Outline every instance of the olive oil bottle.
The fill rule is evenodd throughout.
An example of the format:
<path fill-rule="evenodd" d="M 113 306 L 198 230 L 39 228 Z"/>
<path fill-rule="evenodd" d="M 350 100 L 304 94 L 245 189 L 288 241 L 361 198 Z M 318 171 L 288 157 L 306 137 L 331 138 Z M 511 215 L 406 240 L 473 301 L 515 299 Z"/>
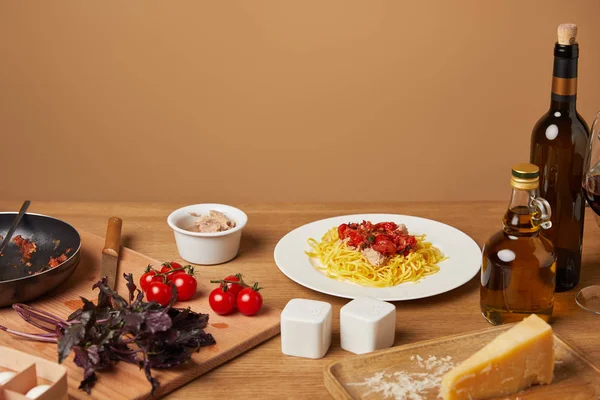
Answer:
<path fill-rule="evenodd" d="M 540 234 L 540 229 L 547 229 L 551 227 L 551 209 L 546 200 L 538 197 L 539 181 L 539 168 L 531 164 L 518 164 L 513 167 L 511 180 L 512 194 L 508 208 L 503 219 L 503 229 L 491 236 L 484 246 L 482 256 L 480 303 L 482 314 L 491 323 L 495 325 L 519 321 L 533 313 L 548 322 L 552 314 L 554 301 L 556 271 L 556 256 L 552 242 Z"/>
<path fill-rule="evenodd" d="M 550 108 L 535 125 L 531 138 L 531 162 L 540 168 L 540 195 L 547 200 L 552 208 L 552 227 L 543 233 L 554 243 L 557 255 L 557 275 L 556 292 L 562 292 L 573 288 L 578 284 L 580 275 L 585 205 L 581 184 L 583 171 L 584 157 L 587 147 L 589 135 L 589 128 L 576 109 L 579 46 L 575 40 L 577 31 L 575 24 L 563 24 L 558 27 L 558 40 L 554 48 L 554 62 Z"/>

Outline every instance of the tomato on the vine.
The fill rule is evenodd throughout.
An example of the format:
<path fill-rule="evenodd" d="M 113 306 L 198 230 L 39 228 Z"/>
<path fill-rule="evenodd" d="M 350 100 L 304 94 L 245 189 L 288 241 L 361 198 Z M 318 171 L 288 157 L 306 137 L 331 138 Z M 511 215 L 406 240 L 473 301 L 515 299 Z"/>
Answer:
<path fill-rule="evenodd" d="M 166 262 L 162 264 L 160 271 L 161 274 L 166 274 L 167 280 L 170 281 L 172 280 L 172 273 L 180 272 L 179 270 L 183 271 L 182 266 L 182 265 L 176 262 Z"/>
<path fill-rule="evenodd" d="M 237 274 L 238 275 L 230 275 L 224 278 L 224 281 L 232 281 L 230 282 L 224 282 L 223 281 L 222 286 L 227 286 L 227 290 L 232 293 L 236 296 L 243 288 L 244 287 L 240 284 L 236 283 L 230 283 L 233 282 L 240 282 L 241 275 Z"/>
<path fill-rule="evenodd" d="M 263 301 L 262 296 L 258 291 L 258 287 L 247 287 L 238 292 L 236 303 L 237 307 L 242 314 L 249 316 L 256 314 L 261 309 Z"/>
<path fill-rule="evenodd" d="M 156 276 L 158 272 L 154 270 L 150 270 L 146 272 L 140 277 L 140 286 L 143 292 L 146 292 L 150 283 L 153 282 L 163 282 L 164 277 L 160 276 Z"/>
<path fill-rule="evenodd" d="M 257 292 L 261 289 L 256 282 L 252 287 L 244 282 L 242 275 L 238 273 L 234 275 L 229 275 L 223 279 L 219 280 L 211 280 L 211 283 L 218 283 L 219 287 L 215 289 L 210 293 L 209 300 L 212 309 L 219 314 L 227 314 L 237 308 L 243 314 L 248 316 L 255 315 L 261 309 L 263 302 L 262 295 Z"/>
<path fill-rule="evenodd" d="M 197 282 L 194 276 L 189 274 L 185 272 L 176 272 L 170 276 L 170 280 L 175 286 L 178 290 L 178 301 L 184 301 L 188 300 L 192 298 L 196 292 L 197 288 Z"/>
<path fill-rule="evenodd" d="M 209 303 L 211 307 L 216 314 L 223 315 L 228 314 L 233 311 L 236 303 L 236 296 L 231 292 L 225 290 L 220 286 L 211 291 L 209 298 Z"/>
<path fill-rule="evenodd" d="M 177 270 L 182 268 L 181 264 L 180 264 L 176 262 L 166 262 L 162 264 L 160 271 L 160 273 L 168 273 L 174 270 Z"/>
<path fill-rule="evenodd" d="M 170 302 L 172 297 L 172 290 L 171 286 L 165 283 L 156 281 L 150 283 L 145 291 L 148 302 L 154 301 L 158 303 L 163 306 L 167 306 Z"/>

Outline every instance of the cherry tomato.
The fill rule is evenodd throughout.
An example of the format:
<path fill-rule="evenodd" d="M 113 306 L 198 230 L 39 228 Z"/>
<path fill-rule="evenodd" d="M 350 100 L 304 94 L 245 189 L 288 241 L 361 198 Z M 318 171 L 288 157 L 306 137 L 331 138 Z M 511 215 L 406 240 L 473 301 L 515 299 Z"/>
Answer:
<path fill-rule="evenodd" d="M 377 234 L 375 237 L 375 242 L 376 244 L 379 243 L 386 241 L 393 241 L 393 240 L 392 236 L 385 234 Z"/>
<path fill-rule="evenodd" d="M 392 241 L 388 240 L 382 240 L 376 243 L 371 247 L 375 250 L 385 255 L 391 255 L 395 254 L 397 250 L 396 247 Z"/>
<path fill-rule="evenodd" d="M 178 272 L 182 272 L 183 270 L 181 264 L 180 264 L 176 262 L 166 262 L 162 264 L 160 271 L 161 274 L 165 274 L 168 282 L 172 282 L 173 274 Z M 177 271 L 180 270 L 182 271 Z"/>
<path fill-rule="evenodd" d="M 191 299 L 195 295 L 197 288 L 197 281 L 193 275 L 188 274 L 185 272 L 177 272 L 172 275 L 170 281 L 175 285 L 178 290 L 178 301 L 185 301 Z"/>
<path fill-rule="evenodd" d="M 209 298 L 209 303 L 214 312 L 220 315 L 224 315 L 228 314 L 233 311 L 236 303 L 236 296 L 232 293 L 227 291 L 223 291 L 223 288 L 220 286 L 211 291 Z"/>
<path fill-rule="evenodd" d="M 160 272 L 163 273 L 167 273 L 173 270 L 180 269 L 182 268 L 181 264 L 180 264 L 176 262 L 166 262 L 162 264 Z"/>
<path fill-rule="evenodd" d="M 221 284 L 227 286 L 227 291 L 231 292 L 236 296 L 243 288 L 243 286 L 239 284 L 233 283 L 225 283 Z M 225 276 L 224 280 L 229 281 L 240 282 L 240 278 L 238 276 L 234 275 L 230 275 L 226 277 Z"/>
<path fill-rule="evenodd" d="M 398 227 L 398 225 L 396 223 L 392 222 L 383 222 L 375 225 L 375 228 L 378 229 L 382 229 L 389 232 L 396 230 Z"/>
<path fill-rule="evenodd" d="M 177 270 L 182 268 L 181 264 L 180 264 L 176 262 L 165 262 L 164 264 L 163 262 L 161 269 L 160 268 L 160 273 L 164 274 L 168 274 L 166 276 L 168 281 L 172 281 L 172 277 L 171 273 L 173 270 Z"/>
<path fill-rule="evenodd" d="M 149 302 L 154 301 L 166 307 L 170 302 L 172 295 L 172 290 L 171 286 L 165 283 L 161 282 L 151 282 L 148 286 L 146 293 L 146 297 Z"/>
<path fill-rule="evenodd" d="M 154 270 L 150 270 L 142 275 L 140 278 L 140 286 L 143 292 L 146 292 L 149 284 L 152 282 L 162 282 L 163 278 L 159 276 L 156 276 L 157 272 Z"/>
<path fill-rule="evenodd" d="M 396 253 L 397 249 L 392 237 L 388 235 L 384 234 L 378 234 L 375 238 L 375 242 L 372 247 L 375 250 L 385 255 L 391 255 Z"/>
<path fill-rule="evenodd" d="M 176 270 L 179 269 L 183 268 L 181 264 L 176 262 L 171 262 L 170 264 L 172 269 Z"/>
<path fill-rule="evenodd" d="M 256 314 L 261 309 L 263 301 L 260 293 L 252 288 L 248 287 L 241 290 L 237 296 L 236 303 L 237 307 L 242 314 L 249 316 Z"/>
<path fill-rule="evenodd" d="M 401 235 L 403 236 L 398 236 L 395 241 L 397 249 L 397 252 L 406 255 L 409 253 L 411 249 L 416 248 L 417 244 L 417 239 L 413 236 L 405 235 Z"/>
<path fill-rule="evenodd" d="M 345 239 L 347 235 L 347 231 L 349 228 L 348 224 L 344 224 L 346 223 L 342 224 L 338 227 L 338 235 L 340 240 L 344 240 Z"/>
<path fill-rule="evenodd" d="M 349 241 L 349 245 L 357 247 L 361 245 L 364 241 L 364 240 L 358 231 L 349 231 L 348 233 Z"/>

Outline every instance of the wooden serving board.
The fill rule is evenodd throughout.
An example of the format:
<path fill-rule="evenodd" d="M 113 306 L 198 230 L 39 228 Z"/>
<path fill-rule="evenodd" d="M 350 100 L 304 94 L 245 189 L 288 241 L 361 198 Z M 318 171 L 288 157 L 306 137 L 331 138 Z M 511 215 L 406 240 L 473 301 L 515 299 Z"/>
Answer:
<path fill-rule="evenodd" d="M 171 391 L 278 334 L 280 330 L 280 310 L 264 304 L 258 315 L 248 317 L 237 313 L 227 316 L 219 316 L 210 309 L 208 302 L 208 295 L 211 289 L 205 286 L 202 277 L 198 277 L 198 292 L 193 300 L 186 302 L 178 302 L 177 307 L 190 306 L 194 311 L 210 314 L 209 325 L 206 330 L 213 335 L 217 344 L 203 348 L 193 356 L 188 364 L 168 370 L 153 370 L 153 374 L 159 379 L 161 385 L 157 393 L 157 398 Z M 92 291 L 92 285 L 100 278 L 101 253 L 105 239 L 80 231 L 82 242 L 81 261 L 73 275 L 55 291 L 29 304 L 65 318 L 81 306 L 80 295 L 94 301 L 97 296 L 97 291 Z M 151 398 L 150 386 L 143 373 L 137 366 L 121 362 L 109 371 L 98 372 L 98 379 L 90 395 L 77 389 L 83 376 L 82 370 L 73 363 L 72 354 L 64 364 L 68 370 L 69 399 L 99 399 L 106 400 Z M 127 289 L 122 275 L 125 271 L 133 273 L 137 283 L 146 266 L 150 264 L 160 267 L 160 262 L 145 256 L 130 249 L 122 248 L 120 256 L 117 291 L 127 299 Z M 14 348 L 56 362 L 58 358 L 55 344 L 37 342 L 12 336 L 0 331 L 0 345 Z M 0 324 L 19 331 L 38 332 L 38 330 L 21 319 L 12 308 L 2 308 L 0 312 Z"/>
<path fill-rule="evenodd" d="M 396 347 L 363 355 L 354 356 L 326 365 L 324 372 L 325 385 L 335 399 L 385 399 L 384 388 L 391 390 L 392 384 L 400 394 L 409 387 L 417 388 L 418 384 L 414 386 L 405 382 L 426 382 L 425 386 L 434 386 L 418 392 L 422 399 L 442 399 L 438 396 L 442 373 L 452 363 L 457 365 L 491 341 L 500 333 L 510 328 L 511 324 L 470 333 L 452 336 Z M 554 339 L 555 355 L 554 379 L 552 384 L 534 386 L 511 396 L 501 397 L 506 400 L 511 399 L 561 399 L 596 400 L 600 398 L 600 369 L 587 360 L 580 352 L 555 335 Z M 428 385 L 435 374 L 440 377 L 436 384 Z M 410 398 L 406 392 L 398 398 Z M 389 398 L 395 398 L 391 393 Z"/>

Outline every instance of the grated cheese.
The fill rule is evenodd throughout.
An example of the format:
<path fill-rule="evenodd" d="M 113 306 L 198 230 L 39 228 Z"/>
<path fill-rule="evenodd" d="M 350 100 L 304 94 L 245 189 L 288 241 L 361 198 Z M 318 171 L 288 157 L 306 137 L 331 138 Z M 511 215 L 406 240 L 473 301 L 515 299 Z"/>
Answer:
<path fill-rule="evenodd" d="M 425 359 L 419 355 L 410 357 L 410 361 L 414 361 L 415 367 L 423 368 L 423 372 L 408 372 L 404 371 L 390 372 L 386 372 L 380 371 L 358 383 L 350 383 L 351 386 L 366 386 L 369 390 L 360 397 L 365 397 L 372 394 L 377 394 L 379 398 L 390 398 L 398 400 L 402 399 L 411 400 L 423 400 L 430 397 L 431 394 L 437 394 L 438 399 L 442 397 L 439 391 L 442 379 L 445 373 L 452 369 L 454 365 L 450 356 L 439 358 L 430 355 Z"/>

